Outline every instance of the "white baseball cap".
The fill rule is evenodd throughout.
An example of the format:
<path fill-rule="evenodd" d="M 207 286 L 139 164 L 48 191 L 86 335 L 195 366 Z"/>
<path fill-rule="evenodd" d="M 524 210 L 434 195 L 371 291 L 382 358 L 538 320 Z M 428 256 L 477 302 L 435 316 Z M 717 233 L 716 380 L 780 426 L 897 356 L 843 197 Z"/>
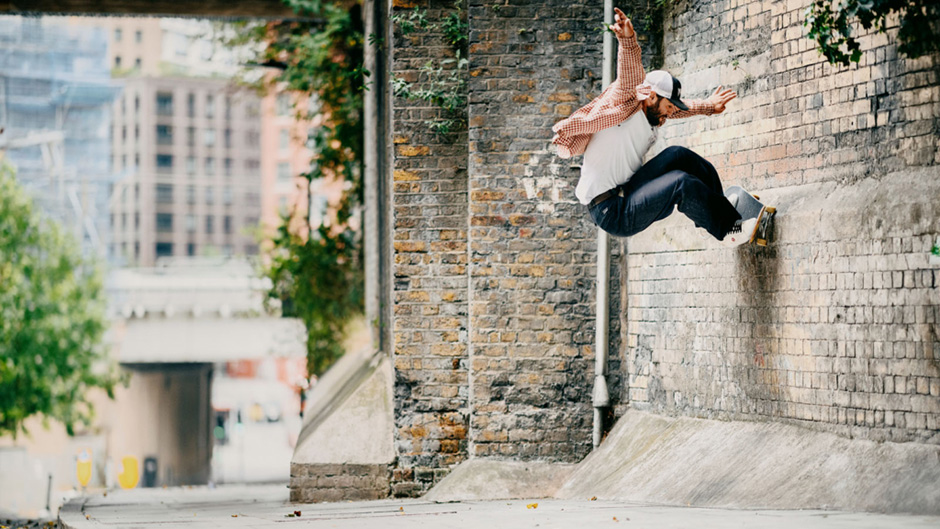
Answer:
<path fill-rule="evenodd" d="M 667 72 L 663 70 L 655 70 L 647 74 L 645 80 L 658 95 L 668 100 L 680 110 L 688 110 L 688 106 L 681 101 L 681 82 L 677 79 Z"/>

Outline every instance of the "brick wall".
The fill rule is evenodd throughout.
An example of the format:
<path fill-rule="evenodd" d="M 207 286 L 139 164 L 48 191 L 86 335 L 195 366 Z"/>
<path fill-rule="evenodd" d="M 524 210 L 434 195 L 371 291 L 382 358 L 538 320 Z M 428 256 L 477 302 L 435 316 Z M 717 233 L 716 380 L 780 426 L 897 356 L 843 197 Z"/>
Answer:
<path fill-rule="evenodd" d="M 686 97 L 702 96 L 719 83 L 739 91 L 725 115 L 674 122 L 664 127 L 660 148 L 670 144 L 686 145 L 713 161 L 726 184 L 740 184 L 778 205 L 777 244 L 765 249 L 721 250 L 697 243 L 669 244 L 664 240 L 691 232 L 691 223 L 675 218 L 628 242 L 625 374 L 629 380 L 623 400 L 631 406 L 665 413 L 730 419 L 781 420 L 857 437 L 881 440 L 938 442 L 940 430 L 940 352 L 937 301 L 938 270 L 928 255 L 938 231 L 940 140 L 940 88 L 937 56 L 914 60 L 900 58 L 889 35 L 867 35 L 861 40 L 864 53 L 860 65 L 842 69 L 824 64 L 801 25 L 807 0 L 772 2 L 735 2 L 677 3 L 665 41 L 665 67 L 682 80 Z"/>
<path fill-rule="evenodd" d="M 470 332 L 472 397 L 471 455 L 574 462 L 589 453 L 591 441 L 591 393 L 593 378 L 594 289 L 596 232 L 572 193 L 579 171 L 548 153 L 551 126 L 600 91 L 602 39 L 596 28 L 603 17 L 601 4 L 573 5 L 569 2 L 516 0 L 508 3 L 471 2 L 469 175 L 470 203 Z M 619 300 L 616 280 L 612 297 Z M 620 328 L 615 326 L 611 333 L 616 339 Z"/>
<path fill-rule="evenodd" d="M 290 479 L 290 502 L 311 503 L 348 501 L 360 501 L 384 499 L 389 496 L 389 465 L 359 464 L 302 464 L 292 463 Z"/>
<path fill-rule="evenodd" d="M 393 102 L 393 126 L 394 162 L 392 202 L 393 216 L 393 327 L 395 379 L 394 388 L 398 467 L 393 474 L 392 494 L 400 497 L 420 494 L 445 475 L 447 468 L 467 458 L 469 352 L 468 347 L 467 235 L 467 142 L 465 130 L 449 137 L 433 133 L 424 122 L 442 117 L 440 108 L 423 101 L 396 97 Z M 439 30 L 418 30 L 404 37 L 398 24 L 394 26 L 393 76 L 419 87 L 426 86 L 427 74 L 421 70 L 430 58 L 454 57 L 454 50 L 442 39 Z M 410 14 L 416 7 L 427 12 L 427 20 L 438 25 L 452 10 L 452 2 L 395 0 L 392 14 Z"/>
<path fill-rule="evenodd" d="M 860 66 L 842 70 L 824 65 L 802 32 L 803 2 L 676 2 L 665 17 L 662 61 L 681 79 L 688 97 L 704 97 L 720 82 L 741 94 L 724 115 L 669 123 L 657 146 L 688 145 L 714 162 L 725 182 L 759 190 L 780 209 L 776 244 L 770 248 L 720 249 L 696 238 L 689 222 L 677 214 L 638 237 L 615 241 L 611 271 L 611 385 L 616 414 L 631 406 L 663 413 L 732 419 L 789 421 L 853 436 L 897 440 L 936 441 L 940 387 L 936 272 L 927 255 L 937 231 L 938 87 L 935 59 L 901 60 L 885 35 L 863 38 L 865 53 Z M 445 137 L 431 132 L 426 122 L 441 116 L 434 105 L 398 97 L 393 100 L 393 321 L 397 466 L 392 473 L 392 495 L 419 495 L 468 456 L 576 462 L 590 450 L 595 255 L 595 230 L 573 194 L 580 160 L 561 160 L 549 153 L 550 126 L 601 91 L 601 5 L 586 3 L 472 0 L 467 7 L 470 17 L 467 130 Z M 453 51 L 434 29 L 403 36 L 396 25 L 392 66 L 394 76 L 420 85 L 427 59 L 453 56 Z M 434 25 L 452 12 L 452 2 L 395 0 L 393 14 L 409 13 L 418 5 Z M 656 66 L 659 42 L 641 35 L 646 67 Z M 640 21 L 646 3 L 627 9 Z"/>

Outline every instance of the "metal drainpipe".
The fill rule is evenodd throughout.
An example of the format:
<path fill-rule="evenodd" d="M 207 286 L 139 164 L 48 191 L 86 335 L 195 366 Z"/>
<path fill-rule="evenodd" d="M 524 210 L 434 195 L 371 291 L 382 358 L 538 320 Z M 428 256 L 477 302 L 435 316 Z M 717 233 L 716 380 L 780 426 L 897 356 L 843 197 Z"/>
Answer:
<path fill-rule="evenodd" d="M 609 286 L 609 266 L 610 262 L 609 235 L 598 227 L 597 232 L 597 267 L 595 349 L 595 379 L 592 403 L 594 408 L 593 437 L 593 447 L 598 447 L 602 440 L 604 409 L 610 406 L 609 390 L 606 379 L 608 359 Z M 605 89 L 612 81 L 614 58 L 613 35 L 605 30 L 603 40 L 603 63 L 602 82 Z M 613 0 L 604 0 L 604 20 L 605 26 L 613 23 Z"/>

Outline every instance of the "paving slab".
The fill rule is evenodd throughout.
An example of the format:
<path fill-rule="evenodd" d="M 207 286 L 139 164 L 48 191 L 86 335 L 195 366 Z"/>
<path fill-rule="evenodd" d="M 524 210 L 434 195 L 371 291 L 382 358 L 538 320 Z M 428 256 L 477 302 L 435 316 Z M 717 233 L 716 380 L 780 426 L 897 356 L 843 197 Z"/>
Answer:
<path fill-rule="evenodd" d="M 820 510 L 747 510 L 669 506 L 620 501 L 565 500 L 551 499 L 435 502 L 418 499 L 316 504 L 296 504 L 288 502 L 288 488 L 284 485 L 273 486 L 231 486 L 215 488 L 140 489 L 99 494 L 70 501 L 60 512 L 61 527 L 72 529 L 133 528 L 206 528 L 219 526 L 242 528 L 279 528 L 301 527 L 357 529 L 451 528 L 461 529 L 609 527 L 680 528 L 710 529 L 714 528 L 821 529 L 940 528 L 940 516 L 837 512 Z M 291 516 L 298 510 L 301 516 Z"/>

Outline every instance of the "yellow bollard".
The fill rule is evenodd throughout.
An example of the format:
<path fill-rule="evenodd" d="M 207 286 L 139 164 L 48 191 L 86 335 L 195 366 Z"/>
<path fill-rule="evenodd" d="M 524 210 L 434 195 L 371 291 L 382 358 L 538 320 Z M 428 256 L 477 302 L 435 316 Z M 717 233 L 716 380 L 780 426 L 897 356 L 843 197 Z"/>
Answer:
<path fill-rule="evenodd" d="M 88 449 L 84 449 L 79 452 L 77 459 L 77 478 L 81 487 L 87 487 L 90 481 L 92 474 L 92 459 L 90 451 Z"/>
<path fill-rule="evenodd" d="M 123 471 L 118 476 L 118 482 L 123 489 L 131 489 L 137 486 L 139 479 L 139 467 L 137 458 L 132 456 L 125 456 L 122 460 Z"/>

